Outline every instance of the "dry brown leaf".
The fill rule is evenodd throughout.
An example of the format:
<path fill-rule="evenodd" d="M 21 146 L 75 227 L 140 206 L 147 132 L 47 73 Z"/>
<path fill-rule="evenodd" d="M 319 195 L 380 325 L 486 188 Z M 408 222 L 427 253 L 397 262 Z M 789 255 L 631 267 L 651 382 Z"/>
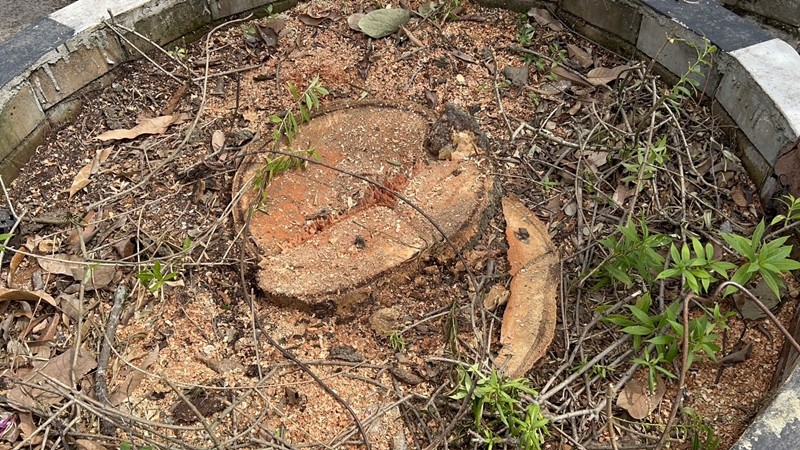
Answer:
<path fill-rule="evenodd" d="M 97 366 L 97 362 L 88 350 L 80 349 L 77 358 L 74 358 L 74 348 L 71 347 L 63 353 L 41 364 L 34 363 L 34 371 L 24 379 L 29 384 L 39 384 L 45 386 L 49 384 L 49 380 L 55 380 L 67 386 L 72 386 L 73 379 L 77 382 Z M 47 405 L 52 405 L 64 398 L 51 390 L 46 391 L 41 389 L 27 387 L 20 384 L 8 391 L 8 398 L 18 405 L 30 408 L 40 408 L 42 404 Z M 73 372 L 73 359 L 75 363 Z"/>
<path fill-rule="evenodd" d="M 98 135 L 95 139 L 102 141 L 133 139 L 139 136 L 149 134 L 163 134 L 175 121 L 177 116 L 171 115 L 160 116 L 144 120 L 133 128 L 129 129 L 120 129 L 108 131 Z"/>
<path fill-rule="evenodd" d="M 539 25 L 549 27 L 553 31 L 560 32 L 564 30 L 563 26 L 558 19 L 554 18 L 547 9 L 541 8 L 531 8 L 527 13 L 528 17 L 533 17 Z"/>
<path fill-rule="evenodd" d="M 90 163 L 81 168 L 76 175 L 69 190 L 69 195 L 71 199 L 75 194 L 90 183 L 90 176 L 96 174 L 99 170 L 102 163 L 106 161 L 110 155 L 111 151 L 111 147 L 97 150 L 93 159 Z"/>
<path fill-rule="evenodd" d="M 735 185 L 731 190 L 731 197 L 735 204 L 740 207 L 748 207 L 748 202 L 745 195 L 744 190 L 741 183 Z"/>
<path fill-rule="evenodd" d="M 97 223 L 93 223 L 96 213 L 95 211 L 89 211 L 83 218 L 78 226 L 71 231 L 67 239 L 67 245 L 74 249 L 79 248 L 81 242 L 88 242 L 93 237 L 97 230 Z"/>
<path fill-rule="evenodd" d="M 618 206 L 622 207 L 625 201 L 632 195 L 633 195 L 636 189 L 628 187 L 627 183 L 620 183 L 615 190 L 614 194 L 612 195 L 612 199 Z"/>
<path fill-rule="evenodd" d="M 551 74 L 555 75 L 559 80 L 564 80 L 569 81 L 577 85 L 588 87 L 593 85 L 589 80 L 576 72 L 561 65 L 556 66 L 551 68 Z"/>
<path fill-rule="evenodd" d="M 317 17 L 313 16 L 309 14 L 299 14 L 297 17 L 303 24 L 314 27 L 317 27 L 323 23 L 328 18 L 327 16 Z"/>
<path fill-rule="evenodd" d="M 211 143 L 213 152 L 219 152 L 224 148 L 225 142 L 225 133 L 220 130 L 215 130 L 212 136 Z"/>
<path fill-rule="evenodd" d="M 509 295 L 509 291 L 501 284 L 499 283 L 492 286 L 492 287 L 489 291 L 484 298 L 483 304 L 486 309 L 491 311 L 500 306 L 506 303 Z"/>
<path fill-rule="evenodd" d="M 32 413 L 28 412 L 18 412 L 19 428 L 23 437 L 26 438 L 31 438 L 28 440 L 28 444 L 36 445 L 40 444 L 44 440 L 41 434 L 34 435 L 34 433 L 37 428 L 33 420 Z"/>
<path fill-rule="evenodd" d="M 659 376 L 656 380 L 655 392 L 649 392 L 648 383 L 633 379 L 630 380 L 619 394 L 617 398 L 617 406 L 624 409 L 636 420 L 640 420 L 646 417 L 657 408 L 663 397 L 666 389 L 664 384 Z"/>
<path fill-rule="evenodd" d="M 42 269 L 48 272 L 56 274 L 68 275 L 77 281 L 83 281 L 88 274 L 89 278 L 85 284 L 85 289 L 90 290 L 101 289 L 109 285 L 113 280 L 116 274 L 116 270 L 113 266 L 103 265 L 92 265 L 88 264 L 80 257 L 75 255 L 61 254 L 50 255 L 46 258 L 42 257 L 36 259 Z"/>
<path fill-rule="evenodd" d="M 86 450 L 107 450 L 107 447 L 93 441 L 88 440 L 84 439 L 76 439 L 75 444 L 79 449 Z"/>
<path fill-rule="evenodd" d="M 160 349 L 157 344 L 150 353 L 137 365 L 137 369 L 132 369 L 121 383 L 116 386 L 109 397 L 109 401 L 112 406 L 119 407 L 139 385 L 144 378 L 146 373 L 145 371 L 158 361 Z"/>
<path fill-rule="evenodd" d="M 577 63 L 580 67 L 585 69 L 589 67 L 593 64 L 593 60 L 591 56 L 588 52 L 581 48 L 573 44 L 567 44 L 567 49 L 569 57 Z"/>
<path fill-rule="evenodd" d="M 0 301 L 8 300 L 9 301 L 15 300 L 22 301 L 43 301 L 53 306 L 58 306 L 58 304 L 54 298 L 45 292 L 41 291 L 30 291 L 18 289 L 8 289 L 0 287 Z"/>
<path fill-rule="evenodd" d="M 508 256 L 512 278 L 507 306 L 502 321 L 500 342 L 502 347 L 496 360 L 498 366 L 511 378 L 522 377 L 546 352 L 554 336 L 557 313 L 558 275 L 559 257 L 543 223 L 518 199 L 513 197 L 503 197 L 502 202 L 503 213 L 506 221 L 506 237 L 509 245 Z"/>
<path fill-rule="evenodd" d="M 82 277 L 82 275 L 85 270 L 86 265 L 82 263 L 83 259 L 80 257 L 75 255 L 59 254 L 48 255 L 48 258 L 43 257 L 37 258 L 37 262 L 42 269 L 49 273 L 67 275 L 77 279 L 77 277 Z"/>
<path fill-rule="evenodd" d="M 601 67 L 593 69 L 587 74 L 587 79 L 591 84 L 596 86 L 601 85 L 605 85 L 613 81 L 618 79 L 631 69 L 631 66 L 627 65 L 622 65 L 610 69 Z"/>

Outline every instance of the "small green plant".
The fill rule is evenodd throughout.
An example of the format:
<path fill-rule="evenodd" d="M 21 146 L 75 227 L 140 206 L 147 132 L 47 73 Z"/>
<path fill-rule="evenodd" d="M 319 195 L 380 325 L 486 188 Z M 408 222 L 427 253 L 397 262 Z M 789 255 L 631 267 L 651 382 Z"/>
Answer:
<path fill-rule="evenodd" d="M 315 76 L 309 84 L 307 88 L 302 92 L 292 82 L 288 83 L 288 88 L 294 101 L 293 105 L 281 116 L 274 114 L 269 117 L 270 122 L 279 126 L 273 131 L 274 144 L 276 149 L 282 137 L 285 137 L 290 147 L 296 134 L 299 129 L 300 125 L 310 120 L 312 112 L 316 110 L 320 107 L 320 98 L 329 94 L 329 91 L 320 83 L 319 76 Z"/>
<path fill-rule="evenodd" d="M 651 313 L 652 301 L 649 293 L 644 293 L 634 305 L 627 305 L 630 314 L 609 315 L 603 320 L 621 327 L 622 332 L 632 336 L 634 349 L 642 355 L 633 361 L 648 371 L 648 381 L 651 392 L 655 387 L 656 378 L 661 374 L 673 379 L 678 378 L 671 370 L 672 364 L 679 353 L 684 334 L 684 326 L 677 320 L 683 303 L 673 302 L 663 313 Z M 703 354 L 715 361 L 719 347 L 716 343 L 718 338 L 717 329 L 728 329 L 727 320 L 734 313 L 723 313 L 716 303 L 711 310 L 704 309 L 705 314 L 689 321 L 689 336 L 687 362 L 689 368 L 699 355 Z"/>
<path fill-rule="evenodd" d="M 135 446 L 129 442 L 125 441 L 122 441 L 119 446 L 119 450 L 152 450 L 154 449 L 150 446 L 143 446 L 139 447 Z"/>
<path fill-rule="evenodd" d="M 690 290 L 696 294 L 708 293 L 710 285 L 718 281 L 715 274 L 727 280 L 729 271 L 736 269 L 735 265 L 729 262 L 714 259 L 714 249 L 712 244 L 708 243 L 704 246 L 697 238 L 691 237 L 692 246 L 691 250 L 685 242 L 680 251 L 672 244 L 670 250 L 672 261 L 670 267 L 659 274 L 657 279 L 664 279 L 678 277 L 683 278 Z"/>
<path fill-rule="evenodd" d="M 278 174 L 294 169 L 301 168 L 305 166 L 307 159 L 319 159 L 318 153 L 313 149 L 308 149 L 304 150 L 290 150 L 285 154 L 281 154 L 275 157 L 264 157 L 264 163 L 257 172 L 253 182 L 254 188 L 261 193 L 260 204 L 262 206 L 267 199 L 266 188 L 270 185 Z"/>
<path fill-rule="evenodd" d="M 621 236 L 612 235 L 598 242 L 612 253 L 599 269 L 601 279 L 595 287 L 600 287 L 611 282 L 619 282 L 628 287 L 633 286 L 633 280 L 629 274 L 634 271 L 650 286 L 654 278 L 663 268 L 665 258 L 657 251 L 661 248 L 670 243 L 670 238 L 663 234 L 651 234 L 646 223 L 641 219 L 638 229 L 634 222 L 630 218 L 624 226 L 617 226 Z"/>
<path fill-rule="evenodd" d="M 567 59 L 567 52 L 563 49 L 561 47 L 558 43 L 552 43 L 548 45 L 548 50 L 553 60 L 552 68 L 564 63 Z"/>
<path fill-rule="evenodd" d="M 789 194 L 781 198 L 781 202 L 785 204 L 787 209 L 786 213 L 775 216 L 771 221 L 770 226 L 773 226 L 782 222 L 784 227 L 788 227 L 792 223 L 800 219 L 800 198 L 795 198 L 793 195 Z"/>
<path fill-rule="evenodd" d="M 152 293 L 154 294 L 162 289 L 164 283 L 176 279 L 178 275 L 177 272 L 172 271 L 164 273 L 162 270 L 161 262 L 157 260 L 153 264 L 152 266 L 138 273 L 137 277 L 142 284 Z"/>
<path fill-rule="evenodd" d="M 709 40 L 704 37 L 702 50 L 696 45 L 682 39 L 672 38 L 668 39 L 668 43 L 682 42 L 686 43 L 696 51 L 696 58 L 666 96 L 664 101 L 675 107 L 679 107 L 683 99 L 698 94 L 699 82 L 697 77 L 703 77 L 703 66 L 710 67 L 713 63 L 713 57 L 717 52 L 717 47 L 711 44 Z"/>
<path fill-rule="evenodd" d="M 518 19 L 517 26 L 518 31 L 516 38 L 519 45 L 523 47 L 527 47 L 531 45 L 533 38 L 535 34 L 535 28 L 528 22 L 528 18 L 526 14 L 521 14 Z"/>
<path fill-rule="evenodd" d="M 456 400 L 464 399 L 471 395 L 472 407 L 475 429 L 485 446 L 490 449 L 509 438 L 519 441 L 519 448 L 526 450 L 540 450 L 544 442 L 544 437 L 549 434 L 547 430 L 548 419 L 544 418 L 538 404 L 531 403 L 523 409 L 520 397 L 524 394 L 533 396 L 538 395 L 530 386 L 527 379 L 522 378 L 510 380 L 506 378 L 495 369 L 486 375 L 477 364 L 464 368 L 460 366 L 457 370 L 457 381 L 456 390 L 450 397 Z"/>
<path fill-rule="evenodd" d="M 723 240 L 747 261 L 732 275 L 731 280 L 743 286 L 750 282 L 758 273 L 776 296 L 780 298 L 780 290 L 784 283 L 781 275 L 790 271 L 800 269 L 800 263 L 790 258 L 792 246 L 785 244 L 789 237 L 785 236 L 766 242 L 761 242 L 766 228 L 763 219 L 756 227 L 750 239 L 731 233 L 722 233 Z M 730 286 L 725 291 L 725 295 L 735 292 L 737 288 Z"/>
<path fill-rule="evenodd" d="M 167 52 L 172 58 L 176 59 L 181 60 L 185 59 L 187 55 L 187 51 L 186 48 L 182 47 L 177 47 L 177 45 L 174 49 Z"/>
<path fill-rule="evenodd" d="M 5 252 L 6 248 L 5 247 L 5 243 L 12 238 L 13 234 L 11 233 L 1 233 L 0 236 L 0 253 L 1 253 Z"/>
<path fill-rule="evenodd" d="M 285 137 L 286 145 L 291 146 L 300 126 L 310 120 L 312 112 L 320 108 L 320 98 L 330 93 L 321 83 L 318 76 L 315 76 L 304 91 L 300 91 L 294 83 L 288 83 L 288 88 L 293 100 L 293 105 L 280 116 L 275 113 L 269 117 L 270 122 L 277 126 L 273 132 L 273 143 L 272 150 L 276 151 Z M 253 186 L 260 194 L 260 200 L 259 207 L 262 207 L 267 197 L 266 189 L 272 182 L 277 174 L 293 169 L 304 167 L 305 163 L 309 158 L 318 159 L 319 155 L 313 148 L 302 150 L 294 150 L 290 149 L 275 157 L 264 157 L 264 163 L 255 176 Z"/>
<path fill-rule="evenodd" d="M 653 144 L 646 147 L 637 147 L 633 156 L 634 162 L 628 163 L 623 163 L 623 170 L 629 174 L 623 178 L 623 182 L 638 182 L 641 172 L 641 180 L 651 180 L 655 175 L 657 170 L 663 167 L 667 159 L 667 154 L 666 137 L 661 137 Z M 643 185 L 639 185 L 636 189 L 641 189 Z"/>
<path fill-rule="evenodd" d="M 407 342 L 402 335 L 401 331 L 393 331 L 389 337 L 389 342 L 392 349 L 396 352 L 403 352 L 406 348 Z"/>
<path fill-rule="evenodd" d="M 721 444 L 720 438 L 716 436 L 714 428 L 705 421 L 693 408 L 687 407 L 681 408 L 681 415 L 687 423 L 679 428 L 686 430 L 691 439 L 691 450 L 717 450 Z"/>

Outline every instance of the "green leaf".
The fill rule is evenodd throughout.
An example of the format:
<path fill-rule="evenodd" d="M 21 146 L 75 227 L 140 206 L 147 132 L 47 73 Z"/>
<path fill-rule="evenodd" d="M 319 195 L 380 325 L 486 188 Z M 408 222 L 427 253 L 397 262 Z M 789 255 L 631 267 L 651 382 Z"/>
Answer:
<path fill-rule="evenodd" d="M 725 233 L 720 234 L 729 246 L 730 246 L 742 256 L 746 258 L 750 261 L 755 260 L 755 252 L 753 248 L 751 248 L 751 241 L 741 236 L 735 234 Z"/>
<path fill-rule="evenodd" d="M 642 326 L 635 325 L 633 326 L 624 327 L 621 331 L 628 334 L 635 336 L 646 336 L 652 333 L 654 331 L 650 328 Z"/>
<path fill-rule="evenodd" d="M 371 11 L 359 20 L 358 25 L 362 32 L 375 39 L 382 38 L 390 35 L 398 30 L 409 21 L 410 15 L 408 10 L 400 8 L 395 8 L 391 9 L 379 9 Z"/>
<path fill-rule="evenodd" d="M 638 308 L 634 306 L 628 306 L 631 312 L 638 321 L 641 324 L 646 326 L 652 330 L 654 323 L 654 319 L 645 312 Z"/>

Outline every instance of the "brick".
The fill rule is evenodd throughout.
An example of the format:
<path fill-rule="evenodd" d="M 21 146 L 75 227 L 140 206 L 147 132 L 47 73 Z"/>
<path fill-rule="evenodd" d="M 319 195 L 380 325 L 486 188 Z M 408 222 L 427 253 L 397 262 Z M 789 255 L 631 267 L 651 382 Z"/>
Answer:
<path fill-rule="evenodd" d="M 704 51 L 706 43 L 701 37 L 674 22 L 662 17 L 652 17 L 647 15 L 642 18 L 641 29 L 637 43 L 637 48 L 679 78 L 688 72 L 689 67 L 697 61 L 699 51 Z M 708 92 L 714 92 L 719 82 L 721 76 L 716 68 L 710 68 L 706 65 L 701 65 L 702 74 L 691 74 L 690 78 L 697 82 L 698 90 Z M 669 43 L 668 38 L 678 38 Z"/>
<path fill-rule="evenodd" d="M 78 36 L 72 39 L 59 49 L 59 57 L 51 61 L 46 62 L 32 73 L 29 79 L 43 107 L 47 109 L 61 101 L 80 89 L 87 84 L 103 75 L 119 64 L 125 61 L 125 54 L 118 41 L 111 31 L 104 29 L 98 29 L 86 36 Z"/>
<path fill-rule="evenodd" d="M 45 116 L 29 84 L 25 82 L 13 89 L 7 86 L 0 91 L 0 160 L 4 159 L 40 124 L 44 121 Z"/>
<path fill-rule="evenodd" d="M 563 0 L 562 5 L 563 10 L 600 29 L 620 37 L 628 43 L 635 44 L 639 33 L 641 14 L 635 7 L 621 1 L 611 0 L 598 1 L 594 0 Z"/>
<path fill-rule="evenodd" d="M 210 23 L 212 17 L 205 0 L 152 0 L 140 8 L 130 10 L 115 17 L 116 22 L 146 37 L 157 44 L 163 46 L 177 39 L 190 34 Z M 127 40 L 139 49 L 138 51 L 128 43 L 123 41 L 122 44 L 130 58 L 138 58 L 141 51 L 147 53 L 154 49 L 151 43 L 131 33 L 123 32 Z"/>

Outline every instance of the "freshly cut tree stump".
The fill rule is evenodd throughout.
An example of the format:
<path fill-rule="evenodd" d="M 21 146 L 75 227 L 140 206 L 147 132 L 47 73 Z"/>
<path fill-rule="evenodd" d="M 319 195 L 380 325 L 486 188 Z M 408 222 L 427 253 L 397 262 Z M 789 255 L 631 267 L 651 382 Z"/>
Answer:
<path fill-rule="evenodd" d="M 304 308 L 329 301 L 340 307 L 363 301 L 386 282 L 403 282 L 414 271 L 420 256 L 452 257 L 440 234 L 424 217 L 395 195 L 358 178 L 313 163 L 278 174 L 260 197 L 254 186 L 254 180 L 265 165 L 265 158 L 275 158 L 270 140 L 258 140 L 248 146 L 246 157 L 234 181 L 234 195 L 241 191 L 242 195 L 234 210 L 237 227 L 241 227 L 251 213 L 249 229 L 261 256 L 258 277 L 259 285 L 271 300 Z M 432 116 L 427 110 L 411 105 L 398 106 L 357 102 L 328 109 L 301 127 L 292 144 L 294 150 L 313 149 L 321 162 L 341 170 L 368 178 L 398 193 L 427 213 L 460 250 L 470 244 L 482 229 L 497 198 L 497 191 L 486 160 L 467 133 L 452 131 L 455 138 L 451 160 L 439 160 L 428 154 L 424 146 L 432 124 Z"/>

